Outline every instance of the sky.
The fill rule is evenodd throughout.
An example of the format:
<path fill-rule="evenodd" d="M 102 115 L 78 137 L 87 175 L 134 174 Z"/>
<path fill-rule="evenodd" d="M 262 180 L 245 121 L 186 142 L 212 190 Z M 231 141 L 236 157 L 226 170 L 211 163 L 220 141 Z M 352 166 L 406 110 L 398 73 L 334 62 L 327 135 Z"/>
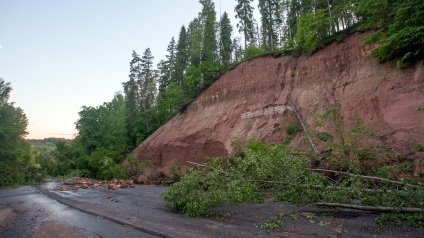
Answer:
<path fill-rule="evenodd" d="M 29 121 L 27 139 L 41 139 L 51 137 L 73 138 L 76 134 L 75 126 L 81 106 L 98 106 L 111 100 L 116 92 L 122 91 L 122 83 L 128 81 L 129 65 L 133 49 L 141 55 L 146 48 L 151 48 L 155 64 L 165 58 L 167 46 L 173 36 L 177 40 L 182 25 L 186 26 L 201 12 L 201 4 L 196 0 L 54 0 L 0 0 L 0 78 L 11 83 L 12 89 L 10 100 L 23 109 Z M 233 0 L 214 0 L 217 17 L 225 11 L 229 14 L 234 30 L 237 35 L 234 8 L 237 2 Z M 257 9 L 257 0 L 253 5 Z"/>

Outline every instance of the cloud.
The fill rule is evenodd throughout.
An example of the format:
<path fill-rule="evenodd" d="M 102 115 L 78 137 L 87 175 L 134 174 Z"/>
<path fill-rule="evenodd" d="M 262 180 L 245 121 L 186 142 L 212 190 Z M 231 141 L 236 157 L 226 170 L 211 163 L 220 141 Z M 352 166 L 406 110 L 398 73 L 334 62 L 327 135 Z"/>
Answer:
<path fill-rule="evenodd" d="M 0 45 L 0 50 L 2 47 L 2 45 Z"/>

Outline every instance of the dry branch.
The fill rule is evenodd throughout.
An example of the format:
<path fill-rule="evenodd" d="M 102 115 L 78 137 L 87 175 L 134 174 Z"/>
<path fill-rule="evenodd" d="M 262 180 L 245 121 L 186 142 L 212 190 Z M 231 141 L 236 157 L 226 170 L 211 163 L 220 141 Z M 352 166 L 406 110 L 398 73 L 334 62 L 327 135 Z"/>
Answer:
<path fill-rule="evenodd" d="M 348 208 L 353 209 L 366 211 L 381 212 L 404 212 L 409 213 L 424 212 L 424 209 L 418 208 L 410 208 L 390 207 L 377 207 L 369 206 L 353 205 L 349 204 L 333 203 L 319 202 L 321 203 L 317 203 L 314 205 L 320 206 L 335 207 Z"/>
<path fill-rule="evenodd" d="M 275 181 L 263 180 L 244 180 L 247 182 L 255 182 L 268 183 L 283 184 L 287 185 L 288 184 L 290 183 L 288 182 Z"/>
<path fill-rule="evenodd" d="M 185 161 L 188 163 L 193 164 L 198 166 L 202 166 L 205 167 L 206 165 L 193 162 L 189 161 Z"/>
<path fill-rule="evenodd" d="M 304 123 L 303 122 L 301 117 L 295 106 L 290 97 L 291 96 L 287 96 L 288 101 L 290 102 L 291 106 L 297 117 L 310 143 L 312 148 L 313 148 L 315 155 L 319 154 L 317 148 L 309 134 L 307 129 Z"/>
<path fill-rule="evenodd" d="M 391 180 L 383 178 L 368 176 L 353 174 L 341 171 L 330 170 L 324 169 L 306 169 L 310 171 L 324 172 L 337 173 L 342 174 L 353 177 L 359 177 L 361 178 L 375 180 L 382 181 L 394 184 L 412 187 L 420 189 L 424 189 L 424 187 L 417 185 L 407 184 L 399 181 Z"/>

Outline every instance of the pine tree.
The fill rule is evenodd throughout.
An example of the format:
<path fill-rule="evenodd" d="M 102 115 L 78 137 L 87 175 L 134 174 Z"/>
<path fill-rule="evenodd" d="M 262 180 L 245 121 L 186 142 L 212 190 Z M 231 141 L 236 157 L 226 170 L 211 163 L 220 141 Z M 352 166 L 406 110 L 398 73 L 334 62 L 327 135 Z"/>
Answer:
<path fill-rule="evenodd" d="M 176 52 L 177 48 L 176 47 L 176 43 L 174 38 L 173 36 L 169 44 L 168 45 L 167 50 L 168 54 L 166 56 L 166 61 L 168 72 L 167 70 L 167 75 L 169 79 L 169 83 L 172 79 L 171 79 L 173 72 L 174 67 L 175 69 L 176 59 Z"/>
<path fill-rule="evenodd" d="M 125 96 L 125 105 L 127 117 L 126 118 L 126 124 L 127 136 L 130 147 L 136 146 L 137 139 L 137 135 L 136 130 L 135 131 L 137 120 L 138 122 L 140 112 L 138 102 L 137 103 L 138 86 L 135 81 L 134 78 L 130 77 L 130 81 L 123 83 L 124 90 Z"/>
<path fill-rule="evenodd" d="M 130 62 L 130 70 L 129 81 L 124 83 L 123 84 L 125 96 L 125 103 L 127 116 L 126 121 L 127 136 L 130 146 L 135 146 L 137 141 L 136 124 L 139 118 L 141 110 L 145 109 L 140 107 L 142 107 L 140 92 L 142 92 L 143 82 L 143 78 L 141 74 L 141 59 L 137 53 L 134 50 L 132 54 L 132 59 Z"/>
<path fill-rule="evenodd" d="M 233 63 L 236 62 L 240 62 L 243 58 L 243 51 L 239 42 L 239 38 L 235 38 L 232 43 L 233 53 Z"/>
<path fill-rule="evenodd" d="M 178 85 L 181 85 L 184 79 L 184 73 L 187 67 L 188 67 L 189 59 L 188 45 L 187 32 L 185 26 L 182 26 L 179 35 L 178 43 L 176 47 L 176 50 L 175 63 L 173 67 L 171 78 L 171 82 L 173 82 Z"/>
<path fill-rule="evenodd" d="M 189 60 L 189 65 L 193 66 L 197 66 L 201 63 L 202 41 L 202 36 L 203 32 L 202 23 L 200 18 L 194 18 L 189 24 L 187 31 L 188 52 Z"/>
<path fill-rule="evenodd" d="M 159 98 L 163 98 L 164 94 L 165 91 L 168 86 L 172 80 L 173 72 L 175 68 L 176 60 L 176 45 L 174 37 L 172 37 L 167 49 L 168 53 L 166 56 L 166 60 L 161 60 L 158 64 L 157 66 L 158 70 L 158 76 L 157 76 L 159 83 L 159 92 L 158 96 Z"/>
<path fill-rule="evenodd" d="M 212 0 L 199 0 L 203 7 L 201 14 L 203 27 L 203 36 L 202 47 L 201 62 L 214 62 L 217 60 L 216 53 L 217 55 L 216 29 L 215 24 L 216 26 L 216 15 L 215 8 L 214 4 Z"/>
<path fill-rule="evenodd" d="M 221 62 L 222 66 L 227 67 L 228 67 L 231 62 L 232 50 L 232 41 L 231 37 L 232 31 L 232 26 L 229 18 L 227 13 L 225 11 L 220 22 L 220 52 Z"/>
<path fill-rule="evenodd" d="M 147 48 L 143 54 L 142 58 L 141 59 L 141 72 L 144 79 L 144 98 L 141 99 L 145 101 L 146 108 L 144 109 L 149 109 L 153 106 L 154 102 L 154 94 L 156 90 L 156 84 L 154 81 L 153 62 L 153 58 L 154 58 L 151 52 L 150 48 Z"/>
<path fill-rule="evenodd" d="M 133 50 L 132 56 L 132 60 L 130 62 L 130 73 L 129 77 L 134 80 L 137 85 L 136 90 L 138 91 L 135 95 L 137 106 L 141 107 L 140 111 L 141 110 L 145 110 L 145 105 L 141 99 L 145 96 L 143 95 L 144 89 L 144 80 L 142 76 L 142 72 L 141 59 L 137 52 Z"/>
<path fill-rule="evenodd" d="M 246 50 L 247 46 L 247 42 L 255 41 L 254 40 L 254 26 L 253 9 L 254 9 L 251 5 L 252 0 L 236 0 L 237 4 L 235 8 L 236 15 L 234 16 L 240 20 L 237 24 L 240 33 L 243 33 L 244 39 L 244 47 Z"/>
<path fill-rule="evenodd" d="M 158 98 L 159 100 L 164 98 L 165 94 L 164 96 L 166 90 L 170 83 L 170 78 L 168 74 L 169 74 L 170 70 L 169 66 L 165 60 L 161 60 L 157 65 L 158 73 L 159 74 L 158 77 L 159 89 Z"/>
<path fill-rule="evenodd" d="M 273 52 L 276 44 L 277 43 L 276 38 L 276 31 L 275 31 L 278 21 L 282 20 L 281 11 L 282 13 L 280 2 L 279 0 L 259 0 L 259 4 L 258 6 L 260 11 L 262 24 L 263 46 L 266 50 Z"/>
<path fill-rule="evenodd" d="M 299 0 L 290 0 L 292 1 L 287 1 L 286 6 L 287 11 L 288 9 L 286 21 L 287 29 L 287 34 L 289 38 L 293 39 L 295 34 L 296 34 L 298 22 L 298 19 L 300 15 L 301 7 Z"/>

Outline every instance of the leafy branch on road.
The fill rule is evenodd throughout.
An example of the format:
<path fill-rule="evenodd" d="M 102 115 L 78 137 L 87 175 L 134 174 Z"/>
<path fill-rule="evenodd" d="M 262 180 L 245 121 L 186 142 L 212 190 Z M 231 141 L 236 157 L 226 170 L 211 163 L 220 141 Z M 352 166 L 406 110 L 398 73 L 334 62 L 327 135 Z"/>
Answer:
<path fill-rule="evenodd" d="M 248 202 L 263 202 L 268 200 L 292 202 L 299 205 L 324 205 L 341 204 L 353 208 L 357 207 L 375 209 L 379 207 L 392 209 L 385 212 L 396 211 L 412 211 L 418 214 L 423 214 L 424 204 L 423 198 L 424 191 L 417 181 L 417 177 L 397 179 L 390 179 L 390 174 L 377 170 L 380 177 L 361 175 L 360 165 L 350 162 L 345 171 L 310 171 L 311 160 L 307 154 L 294 154 L 286 145 L 274 143 L 266 144 L 252 139 L 243 150 L 224 158 L 214 158 L 201 166 L 191 169 L 182 177 L 180 182 L 172 185 L 162 195 L 167 206 L 178 212 L 191 216 L 200 216 L 208 213 L 210 209 L 224 203 L 237 204 Z M 409 216 L 424 217 L 421 215 L 403 215 L 406 221 Z M 412 225 L 423 224 L 416 221 Z"/>

